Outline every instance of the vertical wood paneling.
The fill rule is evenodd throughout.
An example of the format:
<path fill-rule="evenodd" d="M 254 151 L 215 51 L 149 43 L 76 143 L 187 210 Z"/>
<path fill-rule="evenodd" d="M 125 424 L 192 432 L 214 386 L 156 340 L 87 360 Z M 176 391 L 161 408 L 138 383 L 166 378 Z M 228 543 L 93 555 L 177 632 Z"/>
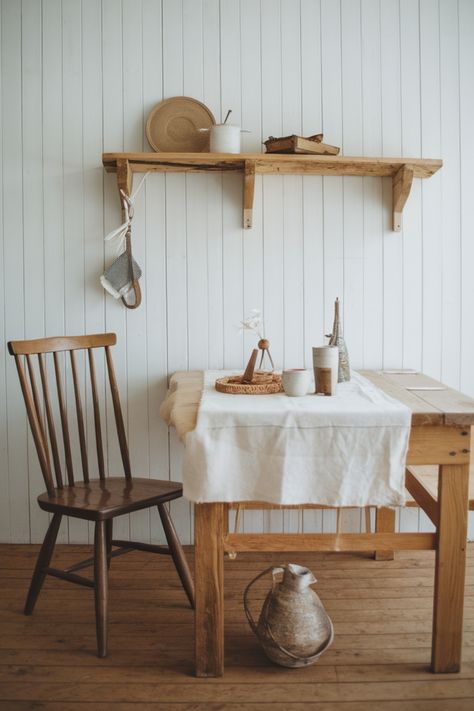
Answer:
<path fill-rule="evenodd" d="M 384 219 L 381 178 L 363 178 L 364 261 L 363 346 L 363 361 L 366 368 L 378 367 L 383 356 L 383 241 L 380 237 Z M 362 0 L 361 6 L 362 106 L 363 150 L 364 155 L 382 155 L 382 131 L 381 112 L 382 108 L 381 65 L 380 10 L 379 0 Z"/>
<path fill-rule="evenodd" d="M 403 329 L 402 314 L 402 267 L 403 245 L 400 233 L 391 232 L 392 185 L 390 180 L 384 178 L 383 183 L 384 226 L 383 237 L 383 301 L 384 305 L 383 334 L 383 366 L 388 367 L 400 367 L 402 359 Z M 401 150 L 401 103 L 400 80 L 400 36 L 399 32 L 400 22 L 398 0 L 387 0 L 380 5 L 381 59 L 382 112 L 382 156 L 400 155 Z"/>
<path fill-rule="evenodd" d="M 460 383 L 461 315 L 461 246 L 459 240 L 453 240 L 452 235 L 460 234 L 460 152 L 460 111 L 458 11 L 457 3 L 440 0 L 439 24 L 440 28 L 440 56 L 441 150 L 446 157 L 441 178 L 441 228 L 443 273 L 442 308 L 441 379 L 457 389 Z"/>
<path fill-rule="evenodd" d="M 167 324 L 166 265 L 165 194 L 165 176 L 161 175 L 149 176 L 144 187 L 146 211 L 145 219 L 146 261 L 143 266 L 145 270 L 146 328 L 147 360 L 147 397 L 148 431 L 154 433 L 153 437 L 148 435 L 148 451 L 150 475 L 154 479 L 169 479 L 169 448 L 167 428 L 159 415 L 159 405 L 165 396 L 167 385 L 167 346 L 165 336 Z M 157 37 L 162 37 L 162 3 L 154 0 L 143 0 L 142 28 L 143 38 L 143 103 L 145 116 L 163 97 L 163 74 L 161 42 L 157 42 Z M 158 511 L 150 511 L 150 540 L 155 543 L 163 543 L 165 539 L 159 519 Z M 144 150 L 150 149 L 144 137 Z"/>
<path fill-rule="evenodd" d="M 263 270 L 265 334 L 270 339 L 272 354 L 277 368 L 283 367 L 284 341 L 284 299 L 283 288 L 284 272 L 283 251 L 284 247 L 283 234 L 283 178 L 279 176 L 266 176 L 262 179 L 263 259 Z M 281 11 L 280 4 L 265 0 L 261 0 L 261 55 L 262 77 L 262 140 L 271 135 L 282 135 L 282 96 L 281 73 L 282 50 L 281 37 Z M 264 515 L 264 525 L 266 531 L 283 530 L 283 516 L 280 511 L 266 511 Z"/>
<path fill-rule="evenodd" d="M 2 2 L 2 28 L 1 42 L 2 64 L 2 112 L 3 192 L 4 269 L 3 278 L 5 299 L 8 306 L 5 311 L 5 332 L 8 338 L 22 338 L 24 334 L 24 268 L 23 221 L 23 188 L 22 165 L 23 158 L 22 135 L 22 66 L 21 3 Z M 7 439 L 11 526 L 11 541 L 26 542 L 30 539 L 29 498 L 27 435 L 24 407 L 16 378 L 16 371 L 12 358 L 8 357 L 6 365 L 6 394 L 8 417 Z"/>
<path fill-rule="evenodd" d="M 321 29 L 322 101 L 322 130 L 328 143 L 340 146 L 343 153 L 343 123 L 341 47 L 341 10 L 340 3 L 334 3 L 329 0 L 321 0 Z M 330 333 L 333 319 L 334 302 L 336 297 L 342 298 L 344 293 L 344 261 L 343 212 L 344 208 L 343 187 L 343 178 L 338 176 L 330 179 L 323 177 L 324 283 L 324 299 L 325 333 Z M 323 532 L 335 531 L 336 517 L 335 511 L 323 510 Z"/>
<path fill-rule="evenodd" d="M 130 455 L 133 466 L 144 477 L 149 476 L 148 430 L 147 363 L 146 335 L 148 302 L 136 311 L 128 311 L 126 316 L 127 374 L 127 391 L 133 393 L 133 397 L 128 397 L 128 434 Z M 122 6 L 123 50 L 124 150 L 144 150 L 143 73 L 143 11 L 142 0 L 123 0 Z M 133 248 L 136 261 L 142 267 L 147 264 L 146 221 L 145 191 L 142 187 L 136 199 L 135 207 Z M 142 511 L 136 516 L 130 516 L 130 526 L 131 538 L 149 541 L 150 521 L 149 511 Z M 142 280 L 143 288 L 146 288 L 146 281 L 154 276 L 146 274 Z M 134 180 L 134 189 L 138 187 L 140 175 Z"/>
<path fill-rule="evenodd" d="M 207 190 L 206 200 L 207 218 L 207 283 L 208 305 L 208 368 L 223 368 L 224 335 L 222 259 L 223 249 L 222 214 L 222 175 L 215 173 L 206 176 Z M 220 59 L 220 15 L 219 0 L 203 0 L 203 82 L 204 102 L 212 111 L 215 117 L 219 117 L 221 76 Z"/>
<path fill-rule="evenodd" d="M 44 333 L 44 247 L 43 236 L 42 127 L 38 109 L 42 104 L 41 83 L 42 70 L 41 4 L 25 0 L 22 3 L 22 17 L 21 34 L 29 40 L 22 43 L 22 119 L 23 171 L 23 226 L 25 254 L 29 255 L 24 264 L 25 332 L 37 337 Z M 47 516 L 39 510 L 36 501 L 36 496 L 43 491 L 44 485 L 32 438 L 28 437 L 28 472 L 30 507 L 30 536 L 35 539 L 40 536 Z"/>
<path fill-rule="evenodd" d="M 421 368 L 422 356 L 422 332 L 419 326 L 422 318 L 423 294 L 423 284 L 420 275 L 422 268 L 422 237 L 421 186 L 416 180 L 407 203 L 403 223 L 403 348 L 402 359 L 404 367 L 413 368 Z M 421 145 L 419 25 L 419 4 L 404 0 L 400 5 L 401 90 L 402 123 L 401 127 L 402 155 L 421 155 Z"/>
<path fill-rule="evenodd" d="M 312 347 L 324 343 L 324 266 L 322 178 L 318 176 L 308 176 L 303 182 L 303 210 L 302 214 L 303 226 L 303 244 L 304 326 L 303 330 L 304 346 L 304 366 L 312 370 Z M 301 33 L 301 59 L 302 131 L 305 136 L 319 132 L 322 126 L 321 87 L 321 10 L 319 1 L 302 0 L 300 29 Z M 303 512 L 302 527 L 304 531 L 322 531 L 322 511 L 309 510 Z"/>
<path fill-rule="evenodd" d="M 241 26 L 240 39 L 241 105 L 242 127 L 251 132 L 242 134 L 242 150 L 260 152 L 262 147 L 261 105 L 261 84 L 262 80 L 261 63 L 261 14 L 260 3 L 249 0 L 240 0 L 240 22 Z M 254 212 L 252 229 L 243 231 L 243 312 L 246 317 L 253 308 L 263 310 L 264 299 L 263 290 L 264 275 L 263 266 L 263 245 L 262 198 L 262 178 L 257 177 L 255 184 Z M 244 511 L 242 525 L 245 530 L 263 532 L 264 516 L 262 511 Z M 248 358 L 257 341 L 254 333 L 243 331 L 244 359 Z"/>
<path fill-rule="evenodd" d="M 141 475 L 181 479 L 182 446 L 158 416 L 170 372 L 184 368 L 241 367 L 255 343 L 255 335 L 239 333 L 239 321 L 253 308 L 261 308 L 277 366 L 311 366 L 311 346 L 322 343 L 331 326 L 334 297 L 342 297 L 345 335 L 354 367 L 418 366 L 474 395 L 472 314 L 474 310 L 472 177 L 474 100 L 472 91 L 474 12 L 468 0 L 94 0 L 2 1 L 0 14 L 2 44 L 0 60 L 2 182 L 0 267 L 6 308 L 0 310 L 0 331 L 8 338 L 112 330 L 119 336 L 114 356 L 125 411 L 132 460 Z M 444 157 L 446 167 L 430 181 L 415 181 L 404 214 L 403 233 L 391 232 L 391 181 L 374 178 L 266 177 L 256 181 L 253 230 L 241 230 L 242 178 L 238 175 L 151 175 L 137 201 L 134 228 L 134 255 L 143 269 L 144 304 L 138 311 L 128 312 L 101 289 L 97 278 L 116 256 L 116 245 L 103 245 L 103 236 L 120 223 L 120 209 L 114 176 L 103 175 L 100 151 L 149 150 L 144 133 L 144 118 L 160 99 L 185 94 L 206 102 L 219 122 L 228 108 L 233 108 L 232 121 L 251 131 L 241 137 L 244 150 L 262 151 L 261 141 L 272 134 L 324 132 L 327 141 L 341 146 L 345 154 Z M 33 499 L 42 485 L 13 365 L 4 350 L 0 359 L 0 454 L 1 467 L 0 540 L 40 540 L 46 521 Z M 334 512 L 308 512 L 245 512 L 246 530 L 333 530 Z M 117 536 L 164 540 L 154 511 L 116 522 Z M 192 507 L 183 499 L 170 506 L 181 538 L 191 541 Z M 109 402 L 107 412 L 108 470 L 121 472 Z M 413 510 L 400 512 L 400 529 L 427 528 L 427 518 Z M 87 541 L 88 527 L 73 521 L 61 531 L 61 541 Z M 93 449 L 93 420 L 81 361 L 80 383 L 86 403 L 88 448 Z M 359 511 L 344 514 L 344 529 L 359 528 Z M 96 362 L 100 387 L 105 390 L 103 363 Z"/>
<path fill-rule="evenodd" d="M 9 465 L 8 456 L 8 429 L 7 406 L 6 360 L 8 356 L 5 348 L 0 348 L 0 467 L 3 474 L 2 481 L 3 495 L 0 499 L 0 540 L 9 542 L 11 538 L 10 499 Z M 4 271 L 5 237 L 3 228 L 0 235 L 0 273 L 3 277 Z M 3 104 L 5 96 L 2 70 L 5 60 L 4 54 L 0 51 L 0 95 Z M 0 308 L 0 333 L 4 344 L 7 340 L 5 325 L 5 308 Z M 0 110 L 0 135 L 2 139 L 0 143 L 0 164 L 3 165 L 3 112 Z M 4 222 L 3 199 L 3 189 L 0 200 L 0 223 L 3 227 Z M 4 304 L 6 300 L 5 283 L 3 279 L 0 291 Z M 0 37 L 3 37 L 3 31 L 4 21 L 2 12 L 0 10 Z M 4 175 L 2 170 L 2 185 L 3 183 Z"/>
<path fill-rule="evenodd" d="M 85 275 L 84 260 L 85 256 L 84 239 L 84 205 L 82 110 L 83 99 L 82 92 L 82 25 L 81 6 L 73 0 L 62 0 L 62 79 L 63 157 L 63 218 L 65 297 L 65 333 L 83 333 L 85 328 L 84 289 Z M 88 525 L 85 521 L 70 519 L 68 523 L 70 542 L 81 542 L 87 534 Z M 72 378 L 68 367 L 63 371 L 65 376 L 67 406 L 69 418 L 74 422 L 75 409 Z M 74 430 L 71 437 L 74 471 L 80 472 L 81 464 L 77 434 Z M 82 358 L 77 365 L 82 375 Z"/>
<path fill-rule="evenodd" d="M 474 113 L 474 93 L 472 89 L 472 77 L 474 73 L 474 44 L 472 40 L 474 33 L 474 4 L 468 0 L 459 0 L 459 58 L 460 112 L 460 219 L 461 233 L 460 237 L 461 247 L 461 284 L 462 288 L 461 307 L 461 388 L 472 394 L 474 390 L 474 370 L 472 366 L 474 350 L 474 334 L 471 326 L 474 309 L 474 283 L 471 266 L 474 262 L 474 244 L 472 238 L 474 231 L 474 202 L 472 198 L 472 177 L 470 168 L 474 149 L 474 135 L 472 128 Z M 474 518 L 471 513 L 469 532 L 470 539 L 474 538 Z"/>
<path fill-rule="evenodd" d="M 351 365 L 355 368 L 360 367 L 363 362 L 363 346 L 364 257 L 363 182 L 355 177 L 343 177 L 343 229 L 344 251 L 344 273 L 343 312 L 345 327 L 345 337 L 351 345 Z M 359 3 L 342 0 L 341 7 L 341 65 L 342 77 L 343 143 L 345 154 L 358 155 L 362 154 L 363 144 L 361 25 L 361 8 Z M 356 530 L 360 527 L 361 510 L 356 508 L 342 511 L 341 530 Z"/>
<path fill-rule="evenodd" d="M 122 17 L 122 2 L 118 3 L 113 0 L 102 0 L 102 86 L 103 108 L 103 151 L 114 150 L 117 145 L 124 149 L 123 66 Z M 105 296 L 105 308 L 106 330 L 117 333 L 117 344 L 113 350 L 114 363 L 123 403 L 125 422 L 128 422 L 127 412 L 126 383 L 126 313 L 120 302 Z M 121 215 L 115 176 L 104 176 L 104 235 L 120 225 Z M 117 446 L 117 441 L 112 404 L 109 397 L 107 409 L 107 429 L 108 473 L 122 472 L 121 458 Z M 114 522 L 114 535 L 118 538 L 128 538 L 130 530 L 129 517 L 125 516 Z M 117 256 L 117 244 L 105 243 L 105 267 L 109 266 Z"/>
<path fill-rule="evenodd" d="M 440 328 L 440 319 L 443 313 L 443 275 L 441 221 L 441 176 L 433 176 L 430 186 L 422 186 L 423 254 L 423 311 L 422 315 L 423 329 L 423 356 L 422 367 L 425 372 L 437 378 L 441 377 L 441 360 L 442 322 Z M 439 35 L 439 3 L 420 0 L 420 15 L 421 129 L 422 137 L 421 141 L 422 157 L 426 156 L 434 151 L 441 152 L 440 100 L 440 58 Z"/>

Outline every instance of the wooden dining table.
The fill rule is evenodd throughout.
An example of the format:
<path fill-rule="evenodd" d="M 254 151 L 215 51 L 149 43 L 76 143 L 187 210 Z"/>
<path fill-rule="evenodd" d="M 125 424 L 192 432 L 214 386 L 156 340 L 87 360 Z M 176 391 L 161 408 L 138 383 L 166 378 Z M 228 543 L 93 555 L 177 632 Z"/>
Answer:
<path fill-rule="evenodd" d="M 396 550 L 435 550 L 435 574 L 432 640 L 431 669 L 435 674 L 460 671 L 461 659 L 464 592 L 465 579 L 471 428 L 474 424 L 474 400 L 425 375 L 411 371 L 359 371 L 387 394 L 408 406 L 413 411 L 407 459 L 408 471 L 406 485 L 410 493 L 434 524 L 435 532 L 395 532 L 395 512 L 387 508 L 378 509 L 374 533 L 251 533 L 229 532 L 228 525 L 229 502 L 200 503 L 195 505 L 195 574 L 196 596 L 195 625 L 195 672 L 198 677 L 218 677 L 224 674 L 224 554 L 244 552 L 351 552 L 376 551 L 379 558 L 390 558 Z M 202 371 L 177 372 L 171 378 L 168 396 L 162 406 L 162 415 L 169 425 L 175 426 L 181 439 L 195 426 L 202 385 Z M 438 469 L 438 495 L 434 497 L 416 476 L 416 468 L 421 465 L 436 465 Z M 238 507 L 263 508 L 276 508 L 264 502 L 238 502 Z M 378 565 L 374 560 L 374 575 Z"/>

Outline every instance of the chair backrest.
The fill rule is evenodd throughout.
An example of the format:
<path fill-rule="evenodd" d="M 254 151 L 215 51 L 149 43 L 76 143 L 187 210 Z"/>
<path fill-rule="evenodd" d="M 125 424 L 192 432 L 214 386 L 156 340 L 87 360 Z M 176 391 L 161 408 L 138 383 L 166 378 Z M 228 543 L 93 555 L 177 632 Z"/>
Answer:
<path fill-rule="evenodd" d="M 98 471 L 100 479 L 105 479 L 104 453 L 96 370 L 93 351 L 100 348 L 105 350 L 105 358 L 123 467 L 126 479 L 131 479 L 130 461 L 119 394 L 110 347 L 116 344 L 116 334 L 109 333 L 85 336 L 48 338 L 8 342 L 8 350 L 15 359 L 28 417 L 46 487 L 49 494 L 53 494 L 55 486 L 62 488 L 64 484 L 53 406 L 48 380 L 47 355 L 52 354 L 54 371 L 55 387 L 63 443 L 67 486 L 74 486 L 74 476 L 67 403 L 62 373 L 66 376 L 69 361 L 72 377 L 83 480 L 89 483 L 89 465 L 87 452 L 86 429 L 81 394 L 81 387 L 76 356 L 78 350 L 86 351 L 92 400 Z M 41 381 L 41 391 L 37 385 Z"/>

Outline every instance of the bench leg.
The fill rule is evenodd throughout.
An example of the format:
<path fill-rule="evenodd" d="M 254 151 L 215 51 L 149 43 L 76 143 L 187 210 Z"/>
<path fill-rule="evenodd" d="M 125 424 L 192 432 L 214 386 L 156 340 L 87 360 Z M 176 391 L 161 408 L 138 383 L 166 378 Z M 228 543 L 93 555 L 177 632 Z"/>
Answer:
<path fill-rule="evenodd" d="M 376 520 L 375 529 L 377 533 L 395 533 L 395 510 L 384 507 L 380 508 L 376 509 Z M 379 561 L 384 561 L 393 560 L 394 556 L 394 552 L 385 550 L 383 551 L 375 551 L 374 558 Z"/>

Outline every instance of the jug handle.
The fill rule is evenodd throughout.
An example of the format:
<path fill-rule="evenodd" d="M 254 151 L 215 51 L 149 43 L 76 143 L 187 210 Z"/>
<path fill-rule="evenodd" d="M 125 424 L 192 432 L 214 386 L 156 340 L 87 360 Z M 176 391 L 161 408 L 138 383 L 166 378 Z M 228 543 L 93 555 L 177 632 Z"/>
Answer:
<path fill-rule="evenodd" d="M 317 659 L 332 644 L 334 637 L 334 631 L 333 624 L 328 615 L 327 618 L 330 632 L 328 640 L 323 647 L 319 649 L 312 655 L 305 657 L 300 657 L 284 647 L 275 639 L 267 619 L 267 611 L 268 605 L 266 600 L 264 606 L 263 622 L 267 633 L 272 641 L 279 650 L 289 657 L 298 661 L 301 661 L 309 664 Z"/>
<path fill-rule="evenodd" d="M 248 596 L 250 589 L 254 584 L 258 580 L 271 571 L 274 579 L 275 572 L 284 572 L 284 566 L 270 566 L 262 572 L 255 577 L 246 587 L 244 593 L 243 600 L 245 613 L 250 626 L 254 633 L 256 633 L 257 626 L 249 608 L 248 603 Z"/>
<path fill-rule="evenodd" d="M 267 613 L 268 601 L 266 600 L 262 609 L 263 613 L 263 621 L 267 632 L 270 638 L 279 650 L 288 656 L 298 661 L 309 663 L 316 659 L 332 644 L 334 637 L 334 630 L 332 621 L 327 614 L 327 618 L 330 632 L 328 640 L 322 649 L 318 649 L 314 654 L 308 657 L 300 657 L 282 646 L 275 638 L 267 619 Z M 271 566 L 255 577 L 246 587 L 244 594 L 244 609 L 250 626 L 253 632 L 257 635 L 257 626 L 248 606 L 248 593 L 256 581 L 271 571 L 273 576 L 277 572 L 284 572 L 284 566 L 279 566 L 275 567 Z"/>

